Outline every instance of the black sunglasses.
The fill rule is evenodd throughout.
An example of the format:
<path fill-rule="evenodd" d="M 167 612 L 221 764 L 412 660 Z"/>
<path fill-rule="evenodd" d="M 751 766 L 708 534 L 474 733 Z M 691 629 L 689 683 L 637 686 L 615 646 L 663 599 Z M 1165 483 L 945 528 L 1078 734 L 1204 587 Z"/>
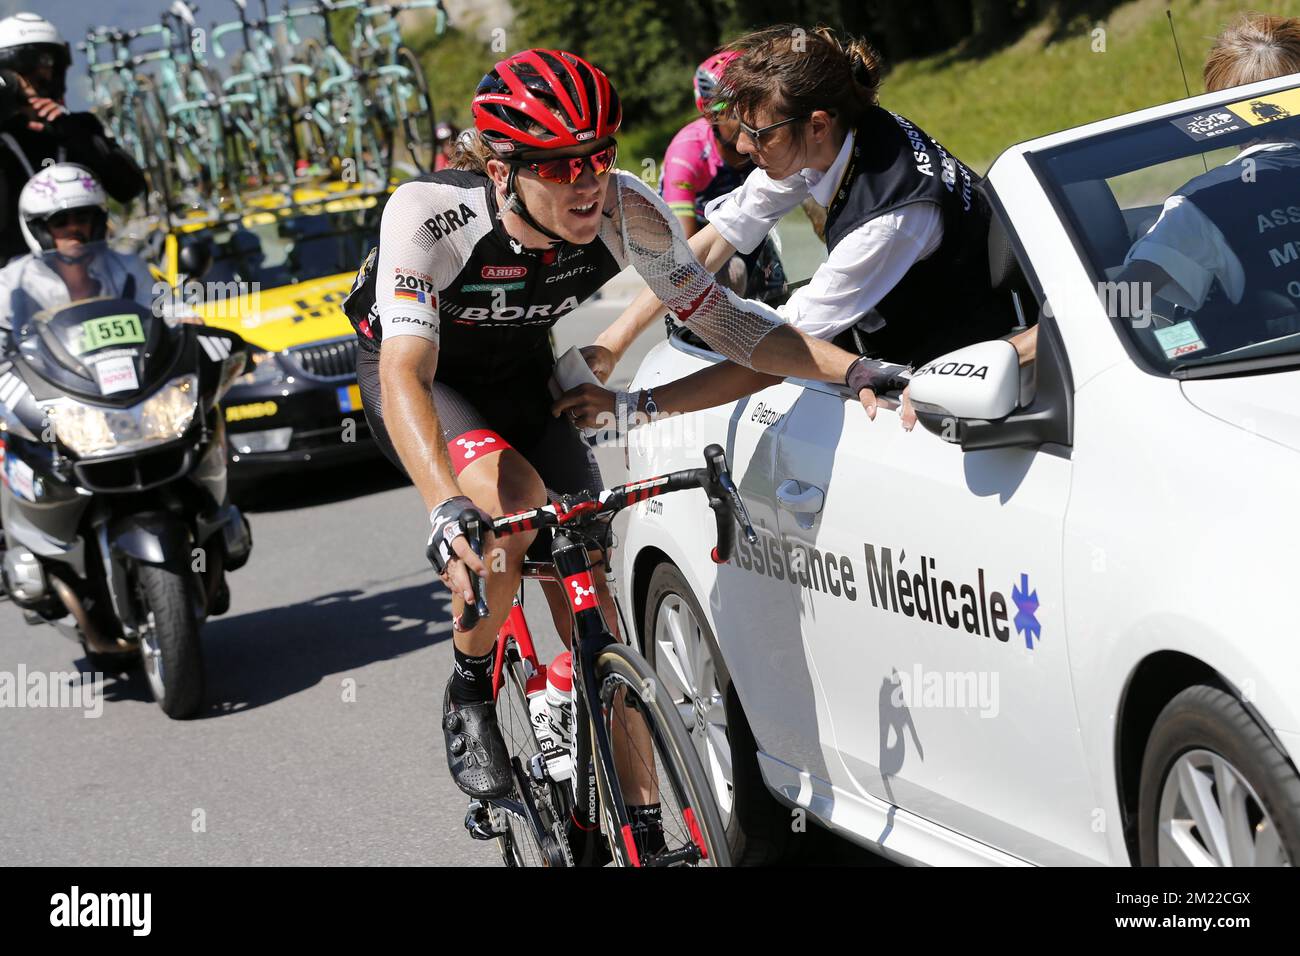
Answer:
<path fill-rule="evenodd" d="M 762 148 L 762 137 L 772 131 L 789 124 L 809 118 L 812 113 L 807 113 L 779 121 L 760 128 L 755 128 L 741 121 L 737 120 L 740 129 L 751 138 L 757 148 Z"/>

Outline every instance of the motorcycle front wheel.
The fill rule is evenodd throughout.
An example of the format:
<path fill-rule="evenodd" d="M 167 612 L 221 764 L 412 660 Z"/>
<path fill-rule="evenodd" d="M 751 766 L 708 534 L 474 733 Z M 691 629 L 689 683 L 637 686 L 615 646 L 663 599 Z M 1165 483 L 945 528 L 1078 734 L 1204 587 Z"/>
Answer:
<path fill-rule="evenodd" d="M 138 597 L 146 624 L 140 642 L 144 670 L 154 698 L 166 714 L 173 719 L 184 719 L 194 716 L 202 704 L 204 675 L 198 623 L 186 578 L 175 571 L 155 566 L 141 565 L 136 568 Z"/>

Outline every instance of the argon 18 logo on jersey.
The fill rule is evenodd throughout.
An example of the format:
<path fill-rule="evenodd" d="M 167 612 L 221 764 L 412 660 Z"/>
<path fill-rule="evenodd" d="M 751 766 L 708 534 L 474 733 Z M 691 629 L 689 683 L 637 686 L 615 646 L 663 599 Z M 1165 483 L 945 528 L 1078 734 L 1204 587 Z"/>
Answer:
<path fill-rule="evenodd" d="M 490 280 L 513 279 L 524 277 L 528 271 L 527 266 L 502 266 L 484 265 L 481 270 L 481 278 Z"/>

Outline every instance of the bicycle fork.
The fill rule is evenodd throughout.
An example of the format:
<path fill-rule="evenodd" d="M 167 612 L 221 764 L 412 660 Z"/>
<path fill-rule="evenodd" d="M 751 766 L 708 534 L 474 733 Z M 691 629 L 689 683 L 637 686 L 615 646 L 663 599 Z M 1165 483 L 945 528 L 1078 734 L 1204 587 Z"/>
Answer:
<path fill-rule="evenodd" d="M 595 675 L 595 661 L 598 654 L 615 641 L 603 616 L 591 571 L 590 558 L 585 544 L 576 543 L 557 529 L 552 544 L 553 559 L 574 618 L 574 630 L 571 646 L 575 684 L 583 689 L 581 694 L 575 694 L 575 753 L 580 759 L 575 762 L 575 792 L 574 823 L 585 831 L 594 832 L 601 826 L 596 761 L 601 761 L 604 779 L 609 787 L 607 812 L 634 866 L 639 860 L 631 824 L 614 761 L 614 745 L 604 721 L 597 718 L 601 698 Z"/>

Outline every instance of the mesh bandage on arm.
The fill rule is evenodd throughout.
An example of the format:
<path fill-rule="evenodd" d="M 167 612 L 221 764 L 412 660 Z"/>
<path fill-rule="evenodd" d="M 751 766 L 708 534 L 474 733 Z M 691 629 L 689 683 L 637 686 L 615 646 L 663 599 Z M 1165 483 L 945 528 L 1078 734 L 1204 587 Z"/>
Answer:
<path fill-rule="evenodd" d="M 621 237 L 625 264 L 633 266 L 663 305 L 718 352 L 741 365 L 752 368 L 752 355 L 765 336 L 785 322 L 776 311 L 761 303 L 743 299 L 720 286 L 693 254 L 678 222 L 661 199 L 633 176 L 620 176 L 614 185 L 619 189 L 612 220 Z"/>

